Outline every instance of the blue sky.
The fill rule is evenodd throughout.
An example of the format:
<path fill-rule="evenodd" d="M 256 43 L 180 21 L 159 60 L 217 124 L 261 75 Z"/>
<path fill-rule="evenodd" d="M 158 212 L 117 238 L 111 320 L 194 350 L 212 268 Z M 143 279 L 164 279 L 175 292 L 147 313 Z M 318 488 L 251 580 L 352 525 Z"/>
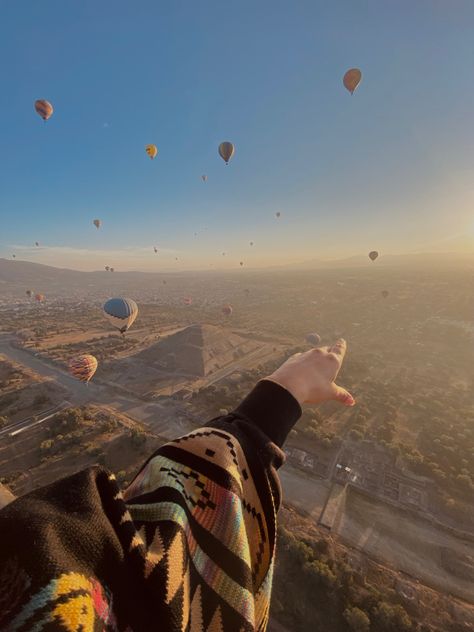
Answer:
<path fill-rule="evenodd" d="M 85 270 L 112 264 L 121 269 L 186 269 L 196 267 L 235 267 L 241 259 L 249 266 L 367 253 L 371 249 L 394 253 L 473 247 L 474 237 L 474 3 L 470 0 L 368 0 L 325 1 L 311 0 L 167 1 L 51 0 L 14 2 L 0 1 L 0 70 L 3 97 L 0 101 L 0 255 Z M 363 81 L 352 98 L 342 85 L 343 72 L 355 65 L 363 71 Z M 36 98 L 50 99 L 56 109 L 52 118 L 44 124 L 32 108 Z M 229 167 L 217 155 L 217 145 L 223 140 L 233 141 L 237 151 Z M 160 153 L 152 162 L 143 151 L 146 143 L 156 143 Z M 99 232 L 91 223 L 96 216 L 104 222 Z"/>

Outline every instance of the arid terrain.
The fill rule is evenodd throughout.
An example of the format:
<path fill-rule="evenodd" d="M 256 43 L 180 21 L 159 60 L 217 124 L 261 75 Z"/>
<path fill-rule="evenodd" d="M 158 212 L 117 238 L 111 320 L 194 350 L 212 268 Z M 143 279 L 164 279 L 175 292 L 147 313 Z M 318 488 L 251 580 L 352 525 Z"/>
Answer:
<path fill-rule="evenodd" d="M 297 547 L 305 559 L 322 546 L 318 569 L 333 592 L 336 630 L 352 607 L 364 610 L 379 619 L 383 602 L 402 631 L 404 616 L 432 631 L 474 630 L 474 383 L 474 292 L 472 263 L 455 261 L 435 265 L 429 261 L 397 262 L 378 267 L 358 265 L 308 270 L 164 275 L 117 273 L 112 280 L 101 273 L 79 273 L 31 267 L 14 279 L 14 263 L 0 261 L 1 302 L 0 357 L 0 478 L 14 493 L 21 494 L 99 461 L 114 471 L 125 485 L 148 455 L 162 443 L 237 405 L 258 379 L 265 376 L 292 353 L 308 349 L 304 335 L 316 330 L 326 345 L 342 334 L 348 340 L 348 354 L 339 381 L 355 395 L 357 406 L 345 410 L 332 403 L 315 408 L 308 405 L 286 443 L 287 462 L 280 472 L 287 507 L 282 514 L 282 526 L 290 529 L 295 541 L 283 534 L 280 574 L 296 565 Z M 295 597 L 294 606 L 286 608 L 277 569 L 274 613 L 276 630 L 323 629 L 324 617 L 304 628 L 315 614 Z M 140 312 L 134 327 L 123 336 L 112 329 L 101 313 L 102 303 L 121 286 L 120 293 L 137 301 Z M 67 371 L 68 359 L 79 353 L 92 353 L 100 363 L 89 386 L 76 381 Z M 350 572 L 352 588 L 341 597 L 341 582 L 326 578 Z M 46 301 L 37 305 L 24 295 L 28 285 L 45 293 Z M 224 316 L 221 306 L 231 303 L 233 315 Z M 328 544 L 302 544 L 309 537 Z M 373 586 L 378 586 L 377 597 L 367 598 Z M 192 305 L 185 304 L 184 297 L 192 297 Z"/>

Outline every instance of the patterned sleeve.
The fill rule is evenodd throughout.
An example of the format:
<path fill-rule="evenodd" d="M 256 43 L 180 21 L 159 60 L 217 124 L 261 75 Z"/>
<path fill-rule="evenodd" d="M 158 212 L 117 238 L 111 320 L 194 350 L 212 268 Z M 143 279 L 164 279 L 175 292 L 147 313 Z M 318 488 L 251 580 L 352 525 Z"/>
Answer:
<path fill-rule="evenodd" d="M 113 476 L 101 468 L 92 468 L 15 501 L 0 512 L 0 528 L 13 545 L 0 551 L 0 628 L 11 631 L 60 630 L 91 632 L 104 629 L 133 631 L 159 629 L 168 632 L 264 632 L 268 620 L 275 547 L 276 515 L 281 500 L 276 468 L 283 462 L 282 443 L 302 411 L 294 399 L 282 387 L 263 381 L 234 412 L 165 445 L 152 455 L 122 495 Z"/>

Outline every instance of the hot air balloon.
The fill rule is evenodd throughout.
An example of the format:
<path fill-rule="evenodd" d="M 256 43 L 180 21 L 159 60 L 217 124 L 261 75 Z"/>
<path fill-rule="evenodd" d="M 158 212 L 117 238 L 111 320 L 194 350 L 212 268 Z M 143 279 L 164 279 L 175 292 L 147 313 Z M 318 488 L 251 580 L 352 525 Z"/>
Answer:
<path fill-rule="evenodd" d="M 233 311 L 233 309 L 231 305 L 229 304 L 222 306 L 222 312 L 225 316 L 229 316 L 232 315 Z"/>
<path fill-rule="evenodd" d="M 166 285 L 167 283 L 167 281 L 165 280 L 163 280 L 163 284 Z"/>
<path fill-rule="evenodd" d="M 69 372 L 75 378 L 83 382 L 88 383 L 95 373 L 98 366 L 98 362 L 96 358 L 89 354 L 82 354 L 70 359 L 68 366 Z"/>
<path fill-rule="evenodd" d="M 154 159 L 156 156 L 158 152 L 156 145 L 152 144 L 147 144 L 145 150 L 147 151 L 146 152 L 151 159 Z"/>
<path fill-rule="evenodd" d="M 35 244 L 36 247 L 40 247 L 38 246 L 40 245 L 38 241 L 36 241 Z"/>
<path fill-rule="evenodd" d="M 376 251 L 370 251 L 368 257 L 373 261 L 375 261 L 379 255 L 380 254 Z"/>
<path fill-rule="evenodd" d="M 252 241 L 250 241 L 250 246 L 253 246 L 254 244 L 254 242 Z"/>
<path fill-rule="evenodd" d="M 226 253 L 224 252 L 222 252 L 222 256 L 226 256 Z"/>
<path fill-rule="evenodd" d="M 321 337 L 316 333 L 308 333 L 305 338 L 306 342 L 314 346 L 317 346 L 321 341 Z"/>
<path fill-rule="evenodd" d="M 31 298 L 33 294 L 33 291 L 31 290 L 26 290 L 26 294 L 28 298 Z"/>
<path fill-rule="evenodd" d="M 14 258 L 16 258 L 16 254 L 12 254 L 12 258 L 16 259 Z"/>
<path fill-rule="evenodd" d="M 100 219 L 95 219 L 94 218 L 93 223 L 96 227 L 98 229 L 100 228 L 101 224 L 102 223 Z"/>
<path fill-rule="evenodd" d="M 183 300 L 185 305 L 191 305 L 193 301 L 194 300 L 190 297 L 184 297 L 184 299 Z"/>
<path fill-rule="evenodd" d="M 46 100 L 41 99 L 35 101 L 35 110 L 41 117 L 45 121 L 49 119 L 53 113 L 53 106 Z"/>
<path fill-rule="evenodd" d="M 177 257 L 175 257 L 175 260 L 177 261 L 180 259 Z"/>
<path fill-rule="evenodd" d="M 110 272 L 114 272 L 115 270 L 112 266 L 110 269 Z"/>
<path fill-rule="evenodd" d="M 240 265 L 241 267 L 245 264 L 244 263 L 243 261 L 240 261 Z"/>
<path fill-rule="evenodd" d="M 43 302 L 44 302 L 45 298 L 44 294 L 38 293 L 35 295 L 35 300 L 40 303 Z"/>
<path fill-rule="evenodd" d="M 218 150 L 220 155 L 224 161 L 228 164 L 232 157 L 235 151 L 234 145 L 230 142 L 229 141 L 225 141 L 220 144 Z"/>
<path fill-rule="evenodd" d="M 201 177 L 203 182 L 206 182 L 208 178 L 208 176 L 204 174 Z"/>
<path fill-rule="evenodd" d="M 353 68 L 348 70 L 345 74 L 343 79 L 343 83 L 347 90 L 352 94 L 353 94 L 355 90 L 361 81 L 362 75 L 361 71 L 357 68 Z"/>
<path fill-rule="evenodd" d="M 386 290 L 383 290 L 381 293 L 381 294 L 383 298 L 387 298 L 389 294 L 390 293 Z"/>
<path fill-rule="evenodd" d="M 154 252 L 157 253 L 158 251 L 157 247 L 155 245 L 154 250 Z"/>
<path fill-rule="evenodd" d="M 115 327 L 123 334 L 129 329 L 135 320 L 138 314 L 138 306 L 134 300 L 126 298 L 111 298 L 104 305 L 103 310 L 106 317 L 112 324 Z"/>
<path fill-rule="evenodd" d="M 278 212 L 275 213 L 276 218 L 280 218 L 281 214 L 282 213 L 278 211 Z"/>
<path fill-rule="evenodd" d="M 110 270 L 110 267 L 107 265 L 106 264 L 105 269 L 107 272 Z"/>

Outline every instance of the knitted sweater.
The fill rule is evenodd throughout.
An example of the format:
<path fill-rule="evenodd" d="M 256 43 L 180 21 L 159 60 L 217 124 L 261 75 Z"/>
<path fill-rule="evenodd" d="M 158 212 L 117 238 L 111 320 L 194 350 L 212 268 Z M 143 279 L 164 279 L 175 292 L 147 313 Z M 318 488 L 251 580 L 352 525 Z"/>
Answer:
<path fill-rule="evenodd" d="M 213 420 L 203 427 L 162 446 L 145 463 L 128 488 L 122 493 L 113 475 L 97 465 L 21 497 L 0 510 L 0 629 L 10 632 L 43 631 L 93 632 L 104 631 L 136 632 L 156 630 L 167 632 L 263 632 L 267 627 L 275 553 L 276 516 L 282 498 L 276 469 L 284 462 L 283 441 L 302 412 L 298 403 L 285 389 L 263 379 L 232 414 Z"/>

